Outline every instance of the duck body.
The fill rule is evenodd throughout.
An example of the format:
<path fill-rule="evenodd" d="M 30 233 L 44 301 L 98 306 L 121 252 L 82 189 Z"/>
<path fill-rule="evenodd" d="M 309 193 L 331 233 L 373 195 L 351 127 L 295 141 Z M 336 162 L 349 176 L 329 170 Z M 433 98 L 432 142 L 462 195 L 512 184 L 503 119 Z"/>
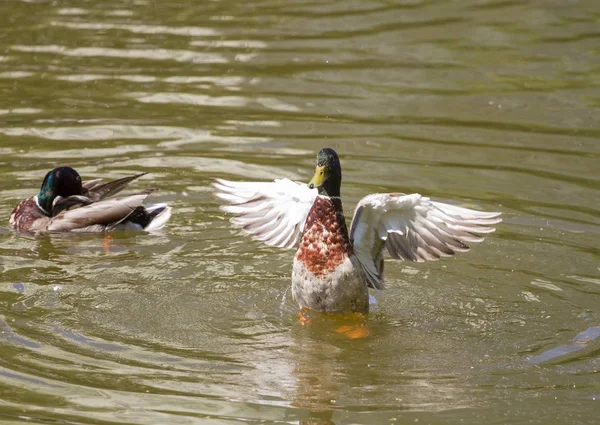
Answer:
<path fill-rule="evenodd" d="M 38 206 L 35 197 L 31 197 L 19 203 L 13 210 L 9 219 L 9 223 L 14 229 L 31 232 L 37 232 L 44 229 L 47 217 Z"/>
<path fill-rule="evenodd" d="M 99 179 L 83 182 L 77 172 L 70 167 L 58 167 L 47 173 L 38 195 L 24 200 L 15 207 L 9 219 L 9 224 L 18 231 L 34 233 L 43 232 L 99 232 L 130 229 L 152 231 L 163 227 L 170 217 L 172 209 L 165 204 L 141 205 L 154 189 L 147 189 L 130 195 L 117 198 L 110 197 L 121 191 L 130 183 L 146 173 L 143 173 L 104 183 Z"/>
<path fill-rule="evenodd" d="M 213 185 L 218 191 L 216 196 L 228 204 L 220 207 L 235 216 L 230 221 L 255 238 L 272 246 L 292 249 L 300 239 L 293 263 L 292 276 L 292 294 L 299 307 L 325 313 L 343 314 L 355 312 L 366 314 L 369 310 L 369 288 L 384 289 L 384 251 L 387 250 L 393 259 L 420 262 L 436 260 L 469 250 L 467 243 L 484 241 L 480 235 L 494 232 L 492 225 L 501 222 L 500 213 L 477 211 L 431 200 L 419 194 L 379 193 L 367 195 L 357 204 L 349 231 L 346 225 L 340 196 L 341 168 L 339 159 L 334 149 L 326 148 L 318 152 L 314 176 L 308 185 L 283 179 L 272 182 L 234 182 L 218 179 Z"/>
<path fill-rule="evenodd" d="M 315 200 L 308 214 L 298 249 L 294 258 L 292 273 L 292 295 L 300 307 L 327 313 L 338 313 L 355 312 L 366 313 L 368 309 L 368 290 L 354 254 L 352 245 L 350 242 L 340 199 L 318 195 Z"/>

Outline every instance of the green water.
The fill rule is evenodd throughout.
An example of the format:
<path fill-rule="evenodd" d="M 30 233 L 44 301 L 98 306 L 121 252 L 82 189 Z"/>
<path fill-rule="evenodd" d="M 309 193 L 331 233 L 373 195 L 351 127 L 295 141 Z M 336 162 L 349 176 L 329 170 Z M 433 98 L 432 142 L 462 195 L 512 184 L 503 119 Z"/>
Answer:
<path fill-rule="evenodd" d="M 350 1 L 340 2 L 111 0 L 54 2 L 13 0 L 0 6 L 0 211 L 5 220 L 0 229 L 0 422 L 8 424 L 401 424 L 594 424 L 600 411 L 600 4 L 596 1 Z M 339 151 L 344 174 L 342 194 L 348 216 L 362 196 L 376 191 L 415 192 L 476 209 L 503 212 L 505 220 L 493 234 L 469 253 L 427 265 L 386 262 L 387 291 L 374 293 L 369 338 L 354 341 L 334 332 L 341 321 L 322 319 L 307 327 L 300 325 L 289 287 L 293 252 L 270 248 L 239 235 L 219 210 L 209 186 L 213 176 L 236 180 L 311 179 L 316 151 L 327 145 Z M 107 249 L 102 235 L 32 236 L 15 234 L 8 226 L 8 216 L 18 201 L 35 194 L 45 173 L 58 164 L 70 164 L 85 178 L 111 179 L 142 171 L 150 173 L 133 186 L 160 188 L 151 198 L 174 207 L 172 222 L 160 234 L 116 233 Z"/>

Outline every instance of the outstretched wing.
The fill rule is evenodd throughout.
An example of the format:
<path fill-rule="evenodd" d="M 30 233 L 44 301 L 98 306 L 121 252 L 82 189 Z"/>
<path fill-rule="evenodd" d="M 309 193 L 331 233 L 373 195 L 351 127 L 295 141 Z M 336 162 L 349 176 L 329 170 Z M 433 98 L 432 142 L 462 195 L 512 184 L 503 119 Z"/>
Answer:
<path fill-rule="evenodd" d="M 354 244 L 355 253 L 361 264 L 370 287 L 383 289 L 383 250 L 385 246 L 393 258 L 420 262 L 434 260 L 470 249 L 467 243 L 482 242 L 483 238 L 477 235 L 491 233 L 496 229 L 491 226 L 502 221 L 498 212 L 482 212 L 433 201 L 418 194 L 405 195 L 401 194 L 372 194 L 363 198 L 356 208 L 350 231 L 350 237 Z"/>
<path fill-rule="evenodd" d="M 230 204 L 221 206 L 222 210 L 234 215 L 230 222 L 240 227 L 247 233 L 271 246 L 291 248 L 295 245 L 303 229 L 306 218 L 318 193 L 317 189 L 309 189 L 306 184 L 297 183 L 287 179 L 278 179 L 273 182 L 233 182 L 220 179 L 216 179 L 213 185 L 217 190 L 216 197 Z"/>

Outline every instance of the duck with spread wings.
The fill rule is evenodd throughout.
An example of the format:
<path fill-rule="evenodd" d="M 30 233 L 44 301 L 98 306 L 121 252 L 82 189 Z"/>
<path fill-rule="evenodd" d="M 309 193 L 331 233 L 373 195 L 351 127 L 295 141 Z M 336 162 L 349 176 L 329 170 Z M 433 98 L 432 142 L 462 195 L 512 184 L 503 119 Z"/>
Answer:
<path fill-rule="evenodd" d="M 420 262 L 434 260 L 469 250 L 469 243 L 480 242 L 484 239 L 479 235 L 494 232 L 493 226 L 501 221 L 499 212 L 483 212 L 434 201 L 420 194 L 380 193 L 367 195 L 357 205 L 349 231 L 346 226 L 340 194 L 342 176 L 339 158 L 334 149 L 326 148 L 318 152 L 315 173 L 308 185 L 281 178 L 272 182 L 235 182 L 217 179 L 213 185 L 217 190 L 216 196 L 227 204 L 220 208 L 234 216 L 231 221 L 253 237 L 269 245 L 284 248 L 293 248 L 300 239 L 293 263 L 292 282 L 292 296 L 300 307 L 320 312 L 344 314 L 354 312 L 367 313 L 369 309 L 368 288 L 383 289 L 384 249 L 395 259 Z"/>

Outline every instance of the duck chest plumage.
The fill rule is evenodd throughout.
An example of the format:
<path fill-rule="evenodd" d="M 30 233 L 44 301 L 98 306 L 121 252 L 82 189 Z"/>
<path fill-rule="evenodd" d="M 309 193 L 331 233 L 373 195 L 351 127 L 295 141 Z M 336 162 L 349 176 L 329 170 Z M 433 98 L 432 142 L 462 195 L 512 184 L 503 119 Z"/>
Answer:
<path fill-rule="evenodd" d="M 318 195 L 307 217 L 302 237 L 296 255 L 296 259 L 305 265 L 309 271 L 317 277 L 321 277 L 335 270 L 346 258 L 352 254 L 352 247 L 350 243 L 344 217 L 339 198 L 334 199 Z"/>
<path fill-rule="evenodd" d="M 317 311 L 331 313 L 353 311 L 368 312 L 368 292 L 358 275 L 360 269 L 357 265 L 353 255 L 353 248 L 350 242 L 341 205 L 341 199 L 318 195 L 306 219 L 301 240 L 295 256 L 292 277 L 292 293 L 295 300 L 302 306 Z"/>

